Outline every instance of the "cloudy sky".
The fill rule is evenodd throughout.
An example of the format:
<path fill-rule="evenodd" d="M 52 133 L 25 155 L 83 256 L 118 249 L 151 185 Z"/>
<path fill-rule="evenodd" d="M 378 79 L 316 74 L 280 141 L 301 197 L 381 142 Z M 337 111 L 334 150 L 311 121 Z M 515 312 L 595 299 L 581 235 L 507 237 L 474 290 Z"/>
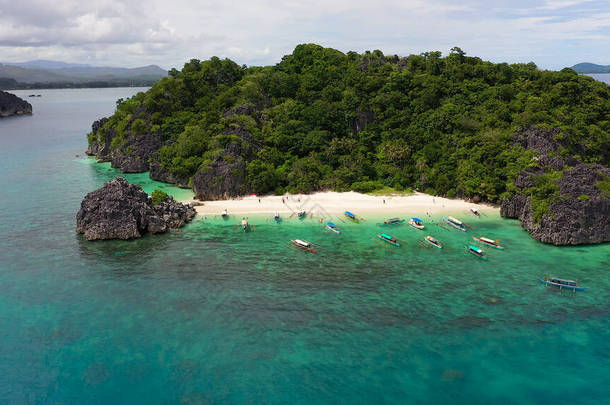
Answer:
<path fill-rule="evenodd" d="M 91 64 L 134 67 L 149 64 L 157 64 L 164 68 L 180 67 L 191 58 L 205 59 L 214 55 L 230 58 L 243 65 L 275 64 L 298 44 L 312 42 L 344 51 L 382 50 L 386 54 L 405 55 L 440 49 L 445 55 L 452 46 L 459 46 L 469 54 L 497 62 L 534 62 L 542 68 L 557 69 L 584 61 L 610 65 L 610 0 L 308 0 L 223 0 L 84 0 L 0 0 L 0 62 L 16 62 L 37 59 L 47 59 Z"/>

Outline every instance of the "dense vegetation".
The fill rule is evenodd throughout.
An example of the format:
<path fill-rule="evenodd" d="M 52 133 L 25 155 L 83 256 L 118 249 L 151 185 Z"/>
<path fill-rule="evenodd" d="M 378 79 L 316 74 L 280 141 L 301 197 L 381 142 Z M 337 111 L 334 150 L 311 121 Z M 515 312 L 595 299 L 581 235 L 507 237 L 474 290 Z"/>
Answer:
<path fill-rule="evenodd" d="M 148 91 L 117 103 L 117 111 L 103 126 L 116 132 L 113 147 L 121 147 L 129 133 L 160 135 L 165 144 L 155 157 L 171 174 L 190 177 L 219 159 L 242 159 L 246 162 L 245 177 L 250 190 L 257 193 L 307 192 L 322 189 L 371 191 L 385 187 L 401 190 L 412 188 L 432 194 L 478 198 L 496 203 L 513 190 L 513 181 L 521 170 L 536 163 L 531 152 L 514 142 L 514 131 L 531 127 L 560 129 L 561 156 L 572 155 L 587 163 L 610 164 L 610 87 L 569 69 L 558 72 L 538 70 L 534 64 L 496 64 L 469 57 L 457 47 L 445 58 L 437 51 L 406 57 L 386 56 L 379 50 L 362 54 L 341 52 L 311 44 L 300 45 L 275 66 L 248 67 L 214 57 L 207 61 L 191 60 L 179 71 L 174 69 Z M 552 182 L 562 175 L 560 171 L 541 177 L 530 191 L 540 210 L 557 188 Z"/>
<path fill-rule="evenodd" d="M 167 200 L 168 196 L 165 192 L 159 189 L 155 189 L 152 193 L 151 196 L 153 205 L 158 205 L 162 203 Z"/>

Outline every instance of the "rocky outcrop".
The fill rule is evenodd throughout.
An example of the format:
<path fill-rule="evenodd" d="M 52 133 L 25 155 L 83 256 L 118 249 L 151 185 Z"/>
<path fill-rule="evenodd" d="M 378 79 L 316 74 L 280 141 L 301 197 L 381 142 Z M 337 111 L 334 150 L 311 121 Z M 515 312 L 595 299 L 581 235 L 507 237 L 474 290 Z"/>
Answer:
<path fill-rule="evenodd" d="M 141 108 L 132 115 L 129 125 L 123 135 L 118 135 L 114 128 L 107 128 L 103 125 L 108 121 L 108 118 L 103 118 L 97 121 L 92 124 L 92 130 L 89 136 L 89 143 L 86 153 L 91 156 L 95 156 L 99 161 L 106 162 L 111 162 L 112 167 L 119 169 L 126 173 L 136 173 L 150 171 L 150 162 L 153 156 L 163 145 L 160 134 L 147 131 L 144 133 L 138 133 L 132 129 L 132 124 L 137 120 L 143 120 L 148 123 L 148 117 L 146 112 Z"/>
<path fill-rule="evenodd" d="M 249 187 L 246 182 L 245 169 L 245 161 L 240 157 L 235 157 L 226 155 L 198 170 L 193 178 L 193 189 L 195 193 L 195 198 L 201 200 L 215 200 L 228 199 L 244 195 L 249 192 Z"/>
<path fill-rule="evenodd" d="M 560 146 L 555 140 L 561 137 L 558 130 L 546 131 L 531 129 L 516 134 L 516 141 L 527 148 L 537 151 L 540 155 L 536 157 L 537 165 L 521 172 L 517 177 L 514 184 L 520 192 L 502 201 L 501 216 L 520 220 L 523 228 L 529 232 L 532 237 L 542 242 L 557 245 L 574 245 L 600 243 L 610 241 L 610 198 L 599 187 L 600 182 L 610 177 L 610 169 L 598 164 L 589 165 L 584 164 L 573 157 L 559 157 L 555 155 Z M 562 171 L 562 177 L 555 183 L 558 188 L 557 195 L 550 198 L 547 212 L 536 222 L 532 209 L 531 198 L 528 194 L 528 189 L 534 187 L 536 178 L 549 170 Z"/>
<path fill-rule="evenodd" d="M 88 194 L 82 202 L 76 218 L 77 222 L 76 231 L 89 240 L 112 239 L 128 239 L 137 238 L 149 233 L 153 234 L 166 232 L 171 228 L 178 228 L 183 226 L 195 216 L 196 212 L 192 206 L 179 203 L 169 197 L 159 205 L 153 205 L 151 197 L 138 186 L 130 184 L 124 179 L 119 177 L 104 184 L 102 188 Z"/>
<path fill-rule="evenodd" d="M 2 91 L 0 91 L 0 118 L 8 117 L 15 115 L 32 115 L 32 108 L 31 104 L 13 94 Z"/>
<path fill-rule="evenodd" d="M 111 166 L 120 170 L 126 173 L 135 173 L 144 172 L 150 170 L 150 166 L 149 161 L 154 153 L 158 151 L 163 146 L 160 136 L 156 134 L 148 134 L 138 135 L 131 132 L 127 137 L 124 144 L 119 147 L 112 150 L 111 157 Z"/>
<path fill-rule="evenodd" d="M 174 184 L 182 188 L 192 188 L 189 185 L 189 176 L 180 176 L 172 173 L 161 165 L 161 164 L 153 154 L 149 165 L 150 171 L 149 175 L 151 179 L 168 183 Z"/>

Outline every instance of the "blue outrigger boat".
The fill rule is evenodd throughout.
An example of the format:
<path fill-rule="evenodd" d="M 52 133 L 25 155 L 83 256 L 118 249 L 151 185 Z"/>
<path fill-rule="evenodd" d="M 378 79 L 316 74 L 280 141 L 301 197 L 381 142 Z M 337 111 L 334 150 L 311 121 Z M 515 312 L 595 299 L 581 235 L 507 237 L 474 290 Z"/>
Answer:
<path fill-rule="evenodd" d="M 354 214 L 349 211 L 345 211 L 344 213 L 346 217 L 354 222 L 359 222 L 359 221 L 355 214 Z"/>
<path fill-rule="evenodd" d="M 409 222 L 410 225 L 415 228 L 421 230 L 423 230 L 425 226 L 423 224 L 423 220 L 420 219 L 416 217 L 412 217 Z"/>
<path fill-rule="evenodd" d="M 341 232 L 336 225 L 332 222 L 328 222 L 326 226 L 326 228 L 338 234 Z"/>
<path fill-rule="evenodd" d="M 587 288 L 579 286 L 577 282 L 573 280 L 567 280 L 549 276 L 548 278 L 540 279 L 540 282 L 546 286 L 549 286 L 559 288 L 560 290 L 565 289 L 573 291 L 585 291 Z"/>

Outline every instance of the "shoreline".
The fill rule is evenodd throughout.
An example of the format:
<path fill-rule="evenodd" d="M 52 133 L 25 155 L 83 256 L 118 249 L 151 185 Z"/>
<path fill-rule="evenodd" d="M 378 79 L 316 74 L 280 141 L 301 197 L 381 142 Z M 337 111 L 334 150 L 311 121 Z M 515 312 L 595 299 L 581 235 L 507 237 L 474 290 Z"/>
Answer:
<path fill-rule="evenodd" d="M 465 211 L 475 208 L 481 213 L 488 212 L 499 212 L 500 207 L 487 204 L 477 204 L 463 200 L 438 197 L 418 192 L 405 196 L 395 195 L 381 196 L 351 192 L 320 192 L 309 194 L 274 196 L 247 196 L 235 199 L 208 201 L 188 200 L 182 202 L 191 202 L 204 205 L 196 205 L 195 209 L 199 215 L 220 215 L 224 209 L 230 214 L 240 215 L 253 214 L 273 214 L 277 212 L 281 215 L 291 215 L 303 210 L 310 214 L 325 217 L 331 217 L 351 210 L 355 215 L 368 214 L 385 214 L 389 216 L 400 213 L 414 215 L 428 216 Z"/>

